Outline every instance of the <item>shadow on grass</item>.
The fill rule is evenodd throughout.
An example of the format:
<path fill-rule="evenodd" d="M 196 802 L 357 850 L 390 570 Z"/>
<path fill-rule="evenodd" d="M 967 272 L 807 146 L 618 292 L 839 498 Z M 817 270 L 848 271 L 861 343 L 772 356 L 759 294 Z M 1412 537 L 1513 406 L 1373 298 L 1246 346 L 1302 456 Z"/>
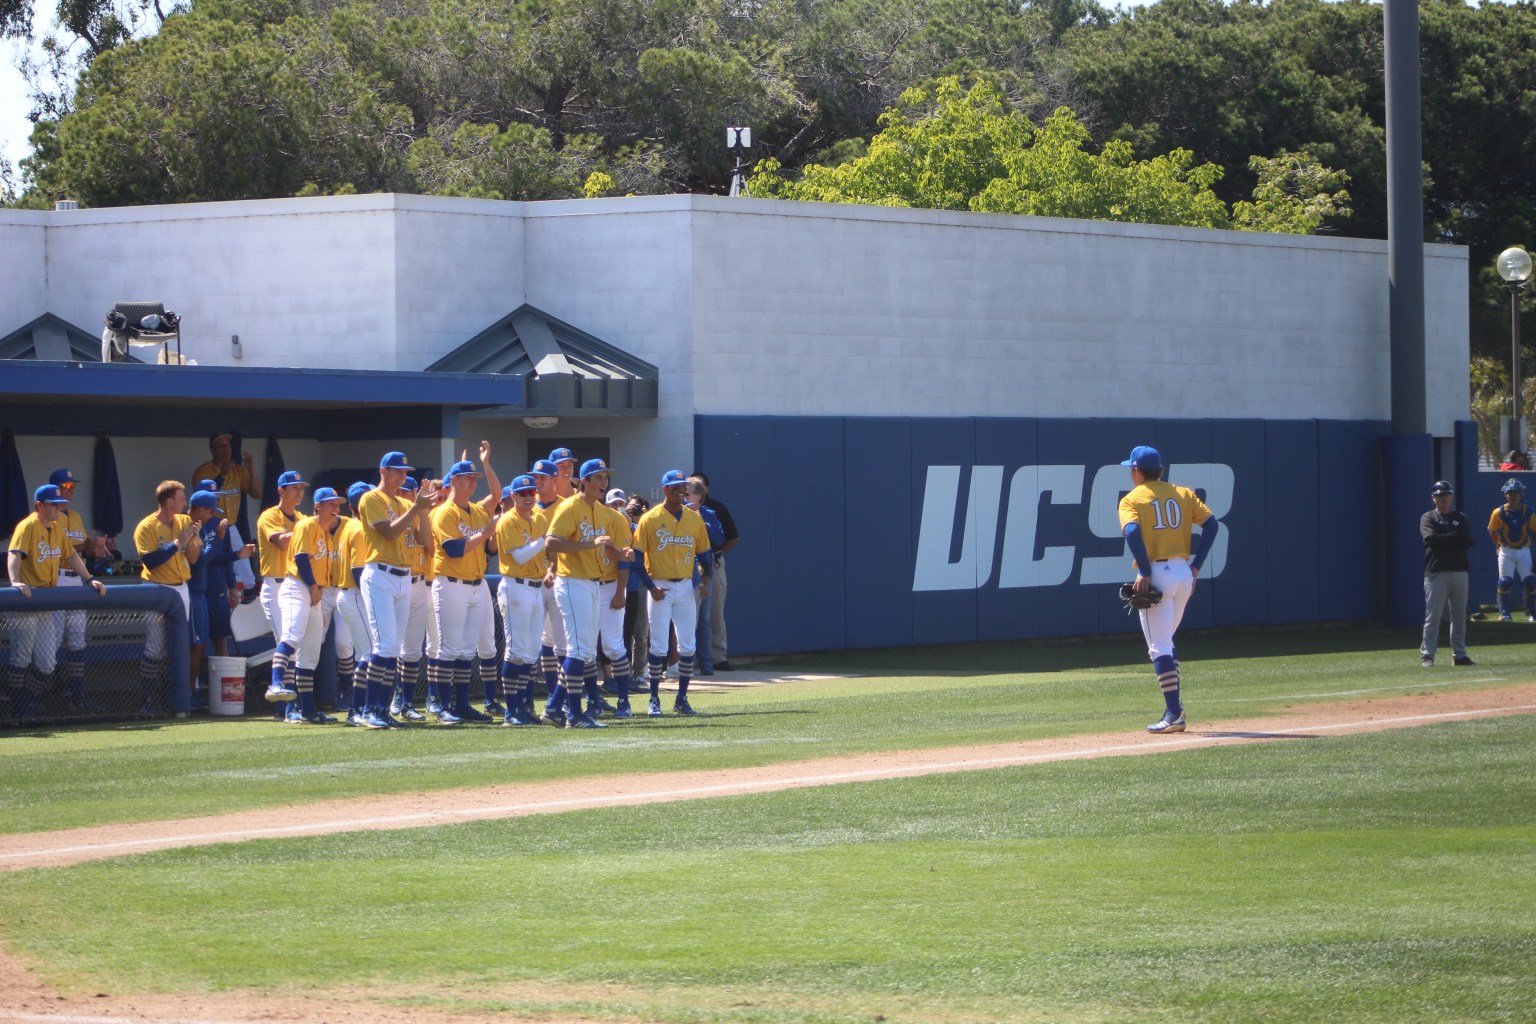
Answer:
<path fill-rule="evenodd" d="M 1066 672 L 1124 666 L 1128 671 L 1146 667 L 1145 645 L 1139 631 L 1126 634 L 924 647 L 825 652 L 776 658 L 751 665 L 751 671 L 796 672 L 810 669 L 919 678 L 943 676 L 962 677 L 993 674 Z M 1406 652 L 1417 653 L 1419 630 L 1392 629 L 1373 623 L 1356 622 L 1179 631 L 1178 647 L 1183 660 L 1198 661 Z M 1501 623 L 1493 619 L 1469 622 L 1468 647 L 1500 647 L 1536 643 L 1536 627 L 1523 622 Z"/>

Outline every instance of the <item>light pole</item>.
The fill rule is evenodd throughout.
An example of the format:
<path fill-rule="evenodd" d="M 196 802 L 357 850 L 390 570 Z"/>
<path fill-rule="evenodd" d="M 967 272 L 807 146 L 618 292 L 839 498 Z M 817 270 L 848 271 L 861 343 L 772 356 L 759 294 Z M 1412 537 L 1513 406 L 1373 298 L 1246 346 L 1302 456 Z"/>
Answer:
<path fill-rule="evenodd" d="M 737 197 L 747 192 L 742 162 L 745 151 L 751 148 L 752 142 L 750 126 L 731 125 L 726 127 L 726 145 L 736 158 L 728 193 L 730 197 Z"/>
<path fill-rule="evenodd" d="M 1496 259 L 1496 268 L 1502 280 L 1509 286 L 1511 309 L 1511 374 L 1513 397 L 1509 444 L 1509 449 L 1524 451 L 1527 446 L 1522 411 L 1522 388 L 1520 354 L 1520 324 L 1519 293 L 1532 276 L 1533 259 L 1523 248 L 1516 246 L 1502 251 Z"/>

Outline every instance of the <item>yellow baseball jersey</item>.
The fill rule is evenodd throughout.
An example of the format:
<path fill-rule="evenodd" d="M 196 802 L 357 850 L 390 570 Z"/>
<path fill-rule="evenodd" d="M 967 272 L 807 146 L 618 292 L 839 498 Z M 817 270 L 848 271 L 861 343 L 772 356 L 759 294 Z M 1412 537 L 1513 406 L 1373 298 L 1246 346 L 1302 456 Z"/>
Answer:
<path fill-rule="evenodd" d="M 603 518 L 599 522 L 602 532 L 606 532 L 613 540 L 616 546 L 622 548 L 630 545 L 629 539 L 632 534 L 632 525 L 624 514 L 604 504 L 601 508 L 600 514 Z M 605 549 L 598 552 L 601 571 L 601 581 L 606 582 L 617 581 L 618 564 Z"/>
<path fill-rule="evenodd" d="M 237 461 L 221 473 L 214 461 L 208 461 L 196 468 L 189 481 L 189 492 L 197 482 L 206 479 L 214 480 L 221 515 L 232 523 L 237 521 L 242 497 L 250 483 L 250 475 L 243 464 Z"/>
<path fill-rule="evenodd" d="M 450 499 L 433 511 L 430 517 L 434 547 L 433 567 L 435 576 L 447 576 L 463 580 L 481 580 L 486 574 L 487 558 L 484 546 L 469 550 L 459 557 L 450 557 L 444 549 L 444 542 L 465 538 L 487 528 L 491 517 L 478 502 L 472 502 L 466 507 L 461 507 Z"/>
<path fill-rule="evenodd" d="M 1155 562 L 1190 558 L 1192 526 L 1206 521 L 1213 513 L 1190 489 L 1164 481 L 1151 481 L 1138 486 L 1119 502 L 1119 519 L 1122 530 L 1131 522 L 1137 522 L 1150 559 Z"/>
<path fill-rule="evenodd" d="M 303 515 L 297 512 L 291 516 L 283 511 L 280 506 L 274 506 L 263 511 L 258 518 L 256 527 L 259 569 L 261 576 L 280 578 L 287 575 L 287 555 L 284 549 L 270 539 L 271 534 L 292 532 Z"/>
<path fill-rule="evenodd" d="M 1532 533 L 1536 526 L 1533 522 L 1533 509 L 1522 502 L 1518 507 L 1512 507 L 1506 504 L 1495 508 L 1490 517 L 1488 528 L 1491 534 L 1497 536 L 1499 546 L 1514 548 L 1523 548 L 1532 545 Z"/>
<path fill-rule="evenodd" d="M 286 576 L 303 581 L 294 558 L 301 554 L 308 555 L 315 582 L 322 587 L 338 585 L 334 582 L 337 557 L 333 536 L 322 526 L 318 518 L 310 516 L 302 518 L 295 528 L 287 550 Z"/>
<path fill-rule="evenodd" d="M 431 516 L 437 509 L 430 509 L 425 515 L 424 519 L 407 531 L 410 546 L 409 550 L 413 553 L 414 561 L 412 567 L 412 572 L 423 577 L 429 583 L 436 578 L 437 570 L 435 565 L 436 547 L 432 533 Z"/>
<path fill-rule="evenodd" d="M 644 553 L 646 569 L 652 579 L 662 581 L 688 579 L 692 577 L 697 554 L 708 551 L 711 547 L 703 518 L 695 511 L 684 506 L 676 517 L 662 505 L 656 505 L 642 516 L 635 529 L 634 547 Z"/>
<path fill-rule="evenodd" d="M 589 542 L 602 532 L 606 519 L 601 513 L 608 510 L 598 501 L 589 502 L 577 495 L 566 499 L 556 505 L 547 530 L 548 535 L 574 541 Z M 597 581 L 602 575 L 601 552 L 595 548 L 569 553 L 557 553 L 556 558 L 556 575 Z"/>
<path fill-rule="evenodd" d="M 548 518 L 543 511 L 535 507 L 530 512 L 530 519 L 525 519 L 515 510 L 504 513 L 498 523 L 495 534 L 501 576 L 531 580 L 541 579 L 547 571 L 548 564 L 542 552 L 520 566 L 512 556 L 512 552 L 546 536 L 548 532 Z"/>
<path fill-rule="evenodd" d="M 400 496 L 390 497 L 377 487 L 366 493 L 359 501 L 358 516 L 369 551 L 367 559 L 369 563 L 379 562 L 416 571 L 416 552 L 410 549 L 414 546 L 414 526 L 392 540 L 384 537 L 377 528 L 377 524 L 386 523 L 410 509 L 412 502 Z"/>
<path fill-rule="evenodd" d="M 72 508 L 62 509 L 58 520 L 64 527 L 71 551 L 79 551 L 86 537 L 86 533 L 80 513 Z M 65 552 L 63 558 L 67 559 L 69 552 Z"/>
<path fill-rule="evenodd" d="M 169 526 L 161 522 L 157 514 L 151 514 L 139 522 L 134 531 L 134 544 L 141 557 L 159 549 L 165 544 L 174 542 L 185 529 L 191 525 L 191 518 L 184 514 L 173 515 L 173 524 Z M 178 552 L 169 559 L 152 570 L 145 565 L 141 573 L 143 579 L 153 582 L 170 585 L 185 583 L 190 577 L 190 568 L 185 552 Z"/>
<path fill-rule="evenodd" d="M 367 563 L 367 548 L 361 525 L 355 518 L 343 517 L 339 528 L 334 535 L 335 539 L 334 544 L 337 552 L 336 573 L 334 585 L 343 590 L 356 587 L 352 572 L 353 568 L 360 568 Z"/>
<path fill-rule="evenodd" d="M 51 524 L 44 524 L 35 511 L 19 523 L 13 532 L 9 549 L 22 555 L 18 582 L 31 587 L 54 587 L 57 582 L 60 565 L 73 551 L 68 539 L 62 515 Z"/>

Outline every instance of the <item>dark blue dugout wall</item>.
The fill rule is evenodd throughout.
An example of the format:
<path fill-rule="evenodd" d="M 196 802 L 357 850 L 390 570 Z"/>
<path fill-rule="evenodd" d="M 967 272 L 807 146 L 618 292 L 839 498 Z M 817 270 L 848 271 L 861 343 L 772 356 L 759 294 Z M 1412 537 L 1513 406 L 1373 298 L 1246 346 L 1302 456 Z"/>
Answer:
<path fill-rule="evenodd" d="M 1134 632 L 1116 596 L 1117 584 L 1133 573 L 1115 517 L 1117 500 L 1131 485 L 1119 464 L 1136 443 L 1161 448 L 1174 482 L 1205 490 L 1224 527 L 1216 576 L 1204 575 L 1184 620 L 1190 628 L 1379 619 L 1383 612 L 1384 556 L 1405 564 L 1422 559 L 1418 551 L 1390 551 L 1381 524 L 1384 501 L 1380 445 L 1389 428 L 1385 423 L 1332 421 L 771 417 L 698 417 L 695 424 L 695 463 L 712 477 L 712 495 L 729 506 L 743 538 L 729 558 L 728 622 L 733 655 Z"/>

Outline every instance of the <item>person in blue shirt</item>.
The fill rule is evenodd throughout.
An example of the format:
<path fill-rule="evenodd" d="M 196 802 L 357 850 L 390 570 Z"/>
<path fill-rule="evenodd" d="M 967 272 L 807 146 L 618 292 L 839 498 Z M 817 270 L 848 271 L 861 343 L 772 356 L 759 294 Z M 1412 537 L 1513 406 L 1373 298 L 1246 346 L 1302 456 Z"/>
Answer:
<path fill-rule="evenodd" d="M 700 608 L 696 633 L 696 654 L 699 676 L 714 676 L 713 639 L 710 593 L 711 583 L 696 588 L 695 593 Z M 714 511 L 703 503 L 708 487 L 698 475 L 688 478 L 688 507 L 698 512 L 704 521 L 709 538 L 712 552 L 721 550 L 725 542 L 725 531 L 721 521 Z M 695 577 L 697 582 L 702 571 L 696 562 Z"/>

